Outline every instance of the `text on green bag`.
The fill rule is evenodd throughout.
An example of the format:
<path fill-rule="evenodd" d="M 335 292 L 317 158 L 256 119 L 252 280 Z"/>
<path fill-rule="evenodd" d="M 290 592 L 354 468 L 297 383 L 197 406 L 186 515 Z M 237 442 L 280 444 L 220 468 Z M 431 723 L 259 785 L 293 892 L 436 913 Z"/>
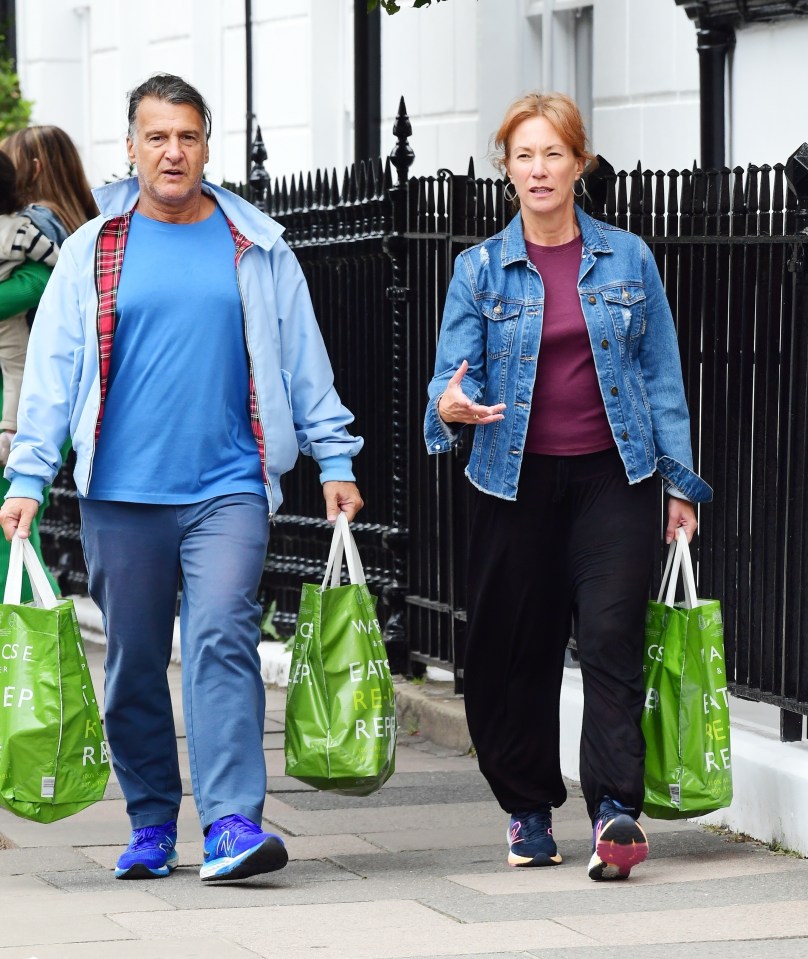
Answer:
<path fill-rule="evenodd" d="M 19 690 L 14 686 L 6 686 L 3 691 L 2 706 L 5 708 L 22 708 L 24 703 L 33 701 L 33 690 L 21 686 Z M 35 708 L 31 705 L 31 709 Z"/>
<path fill-rule="evenodd" d="M 19 643 L 7 643 L 0 646 L 0 659 L 5 660 L 15 660 L 19 658 L 28 662 L 33 661 L 32 653 L 33 651 L 33 646 L 27 645 L 20 647 Z"/>

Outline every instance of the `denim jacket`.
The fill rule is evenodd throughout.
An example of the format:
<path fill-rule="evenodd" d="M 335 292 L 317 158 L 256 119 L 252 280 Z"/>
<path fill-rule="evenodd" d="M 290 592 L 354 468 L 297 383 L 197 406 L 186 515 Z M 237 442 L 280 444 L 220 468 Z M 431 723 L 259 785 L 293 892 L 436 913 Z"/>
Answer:
<path fill-rule="evenodd" d="M 648 246 L 637 236 L 594 219 L 575 206 L 583 246 L 578 289 L 606 414 L 630 484 L 638 483 L 659 470 L 669 492 L 696 503 L 712 499 L 712 489 L 693 471 L 689 421 L 674 323 L 657 267 Z M 424 427 L 428 453 L 448 452 L 462 435 L 463 425 L 443 423 L 437 411 L 437 401 L 464 358 L 469 364 L 461 389 L 472 401 L 489 405 L 506 403 L 503 420 L 476 427 L 466 476 L 480 490 L 507 500 L 516 499 L 541 339 L 544 297 L 542 279 L 526 253 L 521 214 L 517 214 L 503 231 L 458 255 L 444 310 Z"/>

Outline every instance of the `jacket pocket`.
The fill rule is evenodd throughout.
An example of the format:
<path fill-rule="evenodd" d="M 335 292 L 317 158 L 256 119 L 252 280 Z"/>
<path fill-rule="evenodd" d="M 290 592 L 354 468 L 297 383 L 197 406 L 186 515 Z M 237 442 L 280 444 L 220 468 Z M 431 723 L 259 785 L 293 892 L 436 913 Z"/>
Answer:
<path fill-rule="evenodd" d="M 512 349 L 515 331 L 521 308 L 520 304 L 507 304 L 497 300 L 483 303 L 482 312 L 486 322 L 487 354 L 490 359 L 501 358 L 510 354 Z"/>
<path fill-rule="evenodd" d="M 632 339 L 641 335 L 645 332 L 646 320 L 646 299 L 644 291 L 641 287 L 628 285 L 604 290 L 602 294 L 612 321 L 616 336 L 621 340 Z"/>
<path fill-rule="evenodd" d="M 282 368 L 281 371 L 281 376 L 286 398 L 290 411 L 292 410 L 292 396 L 291 373 Z"/>

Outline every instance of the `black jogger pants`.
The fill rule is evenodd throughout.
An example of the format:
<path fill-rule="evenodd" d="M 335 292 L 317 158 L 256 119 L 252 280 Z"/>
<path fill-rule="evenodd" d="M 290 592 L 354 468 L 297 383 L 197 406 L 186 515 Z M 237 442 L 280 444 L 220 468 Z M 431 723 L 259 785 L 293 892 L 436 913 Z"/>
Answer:
<path fill-rule="evenodd" d="M 616 448 L 597 453 L 566 457 L 524 454 L 516 503 L 473 491 L 469 551 L 467 648 L 464 666 L 464 695 L 469 727 L 481 769 L 505 812 L 528 812 L 544 801 L 559 807 L 566 798 L 559 757 L 559 704 L 564 658 L 573 616 L 584 689 L 584 706 L 580 764 L 582 788 L 591 817 L 605 795 L 640 812 L 643 796 L 644 742 L 640 726 L 644 697 L 642 662 L 644 623 L 658 520 L 658 483 L 652 478 L 630 486 Z"/>

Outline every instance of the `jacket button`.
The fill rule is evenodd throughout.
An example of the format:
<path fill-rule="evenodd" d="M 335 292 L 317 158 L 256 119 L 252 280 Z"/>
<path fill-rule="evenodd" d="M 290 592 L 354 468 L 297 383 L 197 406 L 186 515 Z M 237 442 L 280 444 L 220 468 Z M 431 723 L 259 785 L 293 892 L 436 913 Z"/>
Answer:
<path fill-rule="evenodd" d="M 597 301 L 595 296 L 591 295 L 588 298 L 588 302 L 591 304 L 595 304 Z"/>
<path fill-rule="evenodd" d="M 612 396 L 617 396 L 619 391 L 617 387 L 613 386 L 610 391 Z"/>
<path fill-rule="evenodd" d="M 623 441 L 628 440 L 629 436 L 627 431 L 623 431 L 622 436 Z"/>
<path fill-rule="evenodd" d="M 502 312 L 502 308 L 501 304 L 497 304 L 493 311 L 496 314 L 501 314 Z"/>
<path fill-rule="evenodd" d="M 606 339 L 604 339 L 601 344 L 604 349 L 607 349 L 609 345 L 609 341 Z"/>

